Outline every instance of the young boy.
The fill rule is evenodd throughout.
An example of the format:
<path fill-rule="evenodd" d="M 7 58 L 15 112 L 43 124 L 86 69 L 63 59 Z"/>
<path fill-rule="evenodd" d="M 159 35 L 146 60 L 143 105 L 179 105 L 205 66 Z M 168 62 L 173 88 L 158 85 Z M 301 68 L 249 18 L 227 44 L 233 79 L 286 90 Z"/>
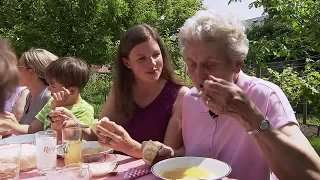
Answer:
<path fill-rule="evenodd" d="M 80 97 L 80 91 L 84 88 L 88 81 L 90 76 L 89 68 L 85 62 L 74 57 L 63 57 L 51 63 L 46 69 L 45 77 L 49 85 L 52 97 L 49 101 L 36 116 L 37 119 L 29 125 L 22 125 L 12 122 L 1 123 L 0 125 L 12 130 L 16 134 L 37 133 L 35 132 L 41 131 L 50 127 L 53 129 L 58 131 L 58 140 L 61 135 L 61 129 L 65 127 L 72 127 L 77 125 L 74 121 L 77 121 L 84 125 L 90 125 L 94 117 L 94 111 L 93 107 Z M 49 117 L 53 115 L 53 119 Z"/>

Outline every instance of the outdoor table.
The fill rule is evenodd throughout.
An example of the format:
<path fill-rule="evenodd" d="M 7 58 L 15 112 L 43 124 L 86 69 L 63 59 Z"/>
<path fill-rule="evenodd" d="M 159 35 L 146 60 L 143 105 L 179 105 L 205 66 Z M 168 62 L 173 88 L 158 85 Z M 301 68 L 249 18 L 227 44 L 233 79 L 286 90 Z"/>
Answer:
<path fill-rule="evenodd" d="M 127 156 L 117 154 L 117 160 L 119 163 L 117 170 L 119 172 L 117 175 L 113 176 L 108 175 L 100 177 L 94 177 L 91 179 L 96 180 L 122 180 L 124 179 L 124 175 L 128 169 L 144 165 L 144 161 L 141 159 L 137 159 Z M 38 171 L 37 169 L 34 169 L 29 171 L 20 173 L 20 179 L 28 179 L 41 180 L 45 180 L 45 175 L 41 175 Z M 139 180 L 157 180 L 160 178 L 155 177 L 152 173 L 149 174 L 136 179 Z M 64 162 L 63 158 L 58 158 L 57 161 L 57 168 L 61 168 L 64 166 Z"/>

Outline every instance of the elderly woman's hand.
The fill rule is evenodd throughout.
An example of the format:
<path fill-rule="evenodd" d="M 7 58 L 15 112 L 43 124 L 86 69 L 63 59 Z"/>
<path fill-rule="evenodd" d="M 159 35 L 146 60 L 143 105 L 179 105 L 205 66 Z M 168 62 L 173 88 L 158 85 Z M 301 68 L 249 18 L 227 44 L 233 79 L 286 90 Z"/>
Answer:
<path fill-rule="evenodd" d="M 112 148 L 115 150 L 123 152 L 129 155 L 133 153 L 130 151 L 134 151 L 138 148 L 140 152 L 140 144 L 131 138 L 129 134 L 127 132 L 122 126 L 118 125 L 114 122 L 109 120 L 107 117 L 103 117 L 100 121 L 100 122 L 97 126 L 96 130 L 96 134 L 98 137 L 98 142 L 103 146 Z"/>
<path fill-rule="evenodd" d="M 248 118 L 247 117 L 254 112 L 257 108 L 249 98 L 236 84 L 228 82 L 222 79 L 211 76 L 210 75 L 209 80 L 205 80 L 204 87 L 205 88 L 204 93 L 205 95 L 202 97 L 203 101 L 208 108 L 215 113 L 219 115 L 228 115 L 233 117 L 239 121 L 242 126 L 246 129 L 250 129 L 251 122 L 247 122 Z"/>

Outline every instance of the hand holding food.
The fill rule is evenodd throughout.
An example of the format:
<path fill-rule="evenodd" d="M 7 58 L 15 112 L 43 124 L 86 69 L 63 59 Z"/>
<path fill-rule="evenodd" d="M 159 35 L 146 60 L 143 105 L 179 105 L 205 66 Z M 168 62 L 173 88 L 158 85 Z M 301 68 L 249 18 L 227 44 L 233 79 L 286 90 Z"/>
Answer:
<path fill-rule="evenodd" d="M 174 156 L 174 152 L 173 149 L 159 142 L 150 140 L 142 143 L 142 149 L 143 159 L 146 164 L 150 166 L 162 160 L 173 157 Z"/>

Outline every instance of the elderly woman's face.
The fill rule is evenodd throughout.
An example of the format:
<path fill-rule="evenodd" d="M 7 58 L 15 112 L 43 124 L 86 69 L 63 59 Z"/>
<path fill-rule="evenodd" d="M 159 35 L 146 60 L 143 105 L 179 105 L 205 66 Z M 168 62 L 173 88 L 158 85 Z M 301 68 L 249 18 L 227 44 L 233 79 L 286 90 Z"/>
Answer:
<path fill-rule="evenodd" d="M 214 77 L 221 78 L 229 82 L 233 82 L 236 73 L 240 71 L 236 69 L 236 63 L 229 61 L 227 56 L 226 51 L 221 43 L 210 43 L 212 44 L 206 43 L 189 43 L 185 48 L 183 56 L 184 60 L 187 64 L 188 72 L 193 83 L 198 90 L 202 89 L 204 81 L 208 79 L 209 75 L 213 75 Z"/>

